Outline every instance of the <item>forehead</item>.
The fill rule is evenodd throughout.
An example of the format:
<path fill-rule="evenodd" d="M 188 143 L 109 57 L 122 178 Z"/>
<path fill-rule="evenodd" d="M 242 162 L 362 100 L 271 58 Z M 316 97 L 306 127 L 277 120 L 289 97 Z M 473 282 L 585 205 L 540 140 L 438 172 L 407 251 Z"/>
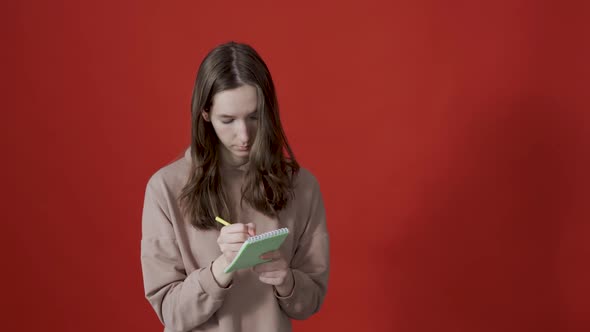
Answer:
<path fill-rule="evenodd" d="M 239 116 L 246 115 L 256 110 L 257 106 L 257 95 L 256 88 L 251 85 L 243 85 L 234 89 L 222 91 L 213 96 L 211 111 L 212 115 L 216 115 L 220 116 L 224 115 L 233 116 Z"/>

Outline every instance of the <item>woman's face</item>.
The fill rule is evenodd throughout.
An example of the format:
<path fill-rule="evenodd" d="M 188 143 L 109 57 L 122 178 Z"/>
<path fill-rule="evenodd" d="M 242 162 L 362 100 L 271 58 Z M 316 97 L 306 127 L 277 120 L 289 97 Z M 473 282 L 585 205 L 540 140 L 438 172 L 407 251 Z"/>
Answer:
<path fill-rule="evenodd" d="M 220 92 L 214 95 L 210 112 L 203 112 L 202 114 L 205 121 L 210 121 L 220 142 L 223 144 L 221 151 L 222 161 L 231 165 L 241 165 L 247 162 L 252 143 L 256 135 L 258 121 L 257 104 L 257 96 L 256 87 L 249 85 L 243 85 L 237 88 Z"/>

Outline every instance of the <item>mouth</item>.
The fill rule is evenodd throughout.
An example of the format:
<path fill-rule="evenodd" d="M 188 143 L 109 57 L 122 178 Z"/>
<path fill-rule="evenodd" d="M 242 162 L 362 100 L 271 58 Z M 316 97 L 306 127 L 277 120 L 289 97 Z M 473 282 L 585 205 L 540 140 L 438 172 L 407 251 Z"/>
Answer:
<path fill-rule="evenodd" d="M 247 151 L 251 148 L 248 146 L 238 146 L 235 148 L 239 151 Z"/>

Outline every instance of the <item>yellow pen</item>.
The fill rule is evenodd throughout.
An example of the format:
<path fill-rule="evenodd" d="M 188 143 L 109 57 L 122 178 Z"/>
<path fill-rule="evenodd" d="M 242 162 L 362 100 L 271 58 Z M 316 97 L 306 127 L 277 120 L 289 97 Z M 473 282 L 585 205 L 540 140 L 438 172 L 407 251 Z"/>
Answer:
<path fill-rule="evenodd" d="M 229 226 L 230 224 L 230 223 L 221 218 L 217 216 L 216 215 L 215 220 L 218 222 L 224 225 L 225 226 Z"/>

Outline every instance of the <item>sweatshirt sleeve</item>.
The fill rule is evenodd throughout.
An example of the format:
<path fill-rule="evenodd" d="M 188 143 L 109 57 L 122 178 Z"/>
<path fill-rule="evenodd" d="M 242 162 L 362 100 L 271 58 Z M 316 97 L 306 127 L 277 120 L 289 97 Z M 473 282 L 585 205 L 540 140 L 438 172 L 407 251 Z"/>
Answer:
<path fill-rule="evenodd" d="M 161 178 L 155 176 L 149 181 L 146 191 L 144 203 L 142 223 L 141 258 L 145 295 L 147 299 L 154 309 L 161 322 L 169 329 L 177 331 L 188 331 L 208 321 L 222 304 L 225 296 L 231 286 L 227 288 L 221 288 L 214 279 L 211 269 L 211 264 L 196 270 L 187 275 L 175 236 L 173 225 L 171 221 L 166 196 L 167 190 Z"/>
<path fill-rule="evenodd" d="M 326 294 L 329 271 L 329 238 L 327 232 L 325 210 L 318 184 L 314 177 L 311 192 L 311 197 L 307 204 L 310 208 L 305 228 L 291 262 L 291 267 L 294 278 L 294 287 L 291 293 L 283 298 L 275 290 L 275 294 L 283 311 L 290 317 L 294 319 L 307 319 L 319 310 Z"/>

